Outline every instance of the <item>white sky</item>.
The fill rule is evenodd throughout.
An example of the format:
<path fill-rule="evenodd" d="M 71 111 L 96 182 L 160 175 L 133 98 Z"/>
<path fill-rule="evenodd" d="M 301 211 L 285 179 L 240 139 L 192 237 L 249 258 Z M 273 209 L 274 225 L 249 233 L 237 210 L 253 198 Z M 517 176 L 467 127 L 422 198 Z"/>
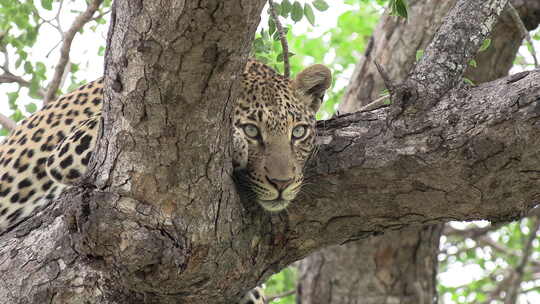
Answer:
<path fill-rule="evenodd" d="M 103 74 L 103 57 L 97 55 L 99 47 L 105 43 L 108 26 L 99 26 L 96 32 L 89 31 L 88 24 L 83 34 L 77 34 L 72 44 L 71 57 L 74 62 L 81 64 L 80 68 L 83 72 L 79 73 L 82 79 L 91 80 L 98 78 Z M 44 25 L 41 30 L 35 46 L 30 50 L 29 55 L 33 62 L 41 61 L 45 63 L 48 69 L 48 77 L 52 78 L 53 69 L 58 59 L 59 53 L 59 46 L 54 47 L 61 39 L 57 30 L 50 26 Z M 312 27 L 308 22 L 303 21 L 293 26 L 293 31 L 297 33 L 304 33 L 310 29 L 314 37 L 337 25 L 337 16 L 352 7 L 337 1 L 333 2 L 329 10 L 323 13 L 316 12 L 316 27 Z M 438 278 L 447 286 L 460 286 L 482 276 L 482 269 L 476 265 L 464 265 L 456 263 L 449 271 L 439 274 Z M 80 1 L 64 1 L 63 16 L 61 25 L 64 32 L 68 29 L 76 14 L 68 12 L 74 9 L 80 11 L 85 10 L 85 5 Z M 17 84 L 0 84 L 0 95 L 17 90 Z M 55 1 L 53 11 L 41 11 L 42 17 L 53 19 L 59 4 Z M 4 102 L 0 102 L 0 113 L 7 115 L 11 114 L 7 104 L 7 98 Z M 528 62 L 532 62 L 532 58 L 526 48 L 521 47 L 520 54 L 526 58 Z M 540 294 L 530 294 L 528 300 L 532 303 L 540 303 Z M 13 65 L 10 70 L 18 75 L 22 75 L 22 70 L 16 70 Z M 442 297 L 445 304 L 454 303 L 450 298 Z M 24 103 L 37 101 L 26 98 L 21 100 Z M 261 24 L 267 25 L 267 17 L 263 17 Z M 540 50 L 540 44 L 536 43 L 536 51 Z M 518 72 L 519 68 L 514 68 L 511 72 Z M 12 65 L 15 61 L 12 57 L 11 61 Z M 0 64 L 3 60 L 0 56 Z M 345 78 L 341 82 L 346 83 Z M 524 300 L 519 303 L 526 303 Z M 27 90 L 22 88 L 22 92 Z M 38 109 L 42 105 L 38 104 Z"/>

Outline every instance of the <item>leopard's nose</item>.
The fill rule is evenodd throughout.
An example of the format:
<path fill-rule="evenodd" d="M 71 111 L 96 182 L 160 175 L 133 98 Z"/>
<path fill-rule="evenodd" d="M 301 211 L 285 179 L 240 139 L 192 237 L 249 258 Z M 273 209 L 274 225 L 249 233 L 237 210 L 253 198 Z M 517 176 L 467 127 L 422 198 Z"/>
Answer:
<path fill-rule="evenodd" d="M 275 188 L 279 190 L 280 192 L 284 190 L 290 185 L 291 185 L 294 179 L 293 178 L 287 179 L 277 179 L 266 176 L 266 177 L 270 184 L 272 184 Z"/>

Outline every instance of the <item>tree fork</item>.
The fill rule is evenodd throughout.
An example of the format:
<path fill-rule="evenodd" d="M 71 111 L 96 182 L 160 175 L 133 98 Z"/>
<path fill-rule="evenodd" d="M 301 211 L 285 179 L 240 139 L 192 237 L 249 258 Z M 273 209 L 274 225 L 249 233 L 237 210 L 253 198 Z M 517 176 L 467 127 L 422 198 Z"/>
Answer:
<path fill-rule="evenodd" d="M 311 164 L 312 182 L 321 190 L 317 197 L 304 196 L 283 213 L 271 215 L 249 205 L 241 206 L 230 178 L 230 156 L 222 151 L 229 143 L 229 116 L 235 92 L 231 75 L 238 75 L 257 24 L 264 1 L 176 2 L 157 7 L 150 1 L 116 1 L 116 12 L 106 74 L 107 84 L 103 136 L 96 151 L 88 184 L 68 191 L 59 202 L 2 237 L 0 272 L 3 278 L 0 294 L 4 299 L 26 303 L 231 303 L 246 290 L 292 262 L 322 247 L 413 224 L 439 223 L 452 219 L 480 219 L 502 220 L 520 216 L 539 200 L 538 107 L 540 72 L 536 71 L 496 81 L 473 89 L 452 91 L 422 112 L 424 119 L 406 126 L 412 133 L 387 128 L 389 110 L 355 114 L 321 123 L 321 151 Z M 481 37 L 485 28 L 467 27 L 467 36 Z M 477 22 L 493 17 L 480 11 Z M 464 49 L 468 49 L 478 41 L 465 41 Z M 503 1 L 483 1 L 487 5 L 500 5 Z M 444 78 L 453 81 L 454 71 Z"/>

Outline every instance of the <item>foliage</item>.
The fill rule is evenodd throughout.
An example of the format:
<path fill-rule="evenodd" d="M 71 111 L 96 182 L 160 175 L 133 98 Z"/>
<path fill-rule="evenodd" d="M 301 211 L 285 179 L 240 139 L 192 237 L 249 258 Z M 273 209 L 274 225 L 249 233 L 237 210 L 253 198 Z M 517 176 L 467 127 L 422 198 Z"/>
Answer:
<path fill-rule="evenodd" d="M 407 17 L 407 2 L 403 0 L 343 0 L 350 8 L 339 15 L 336 26 L 316 35 L 314 28 L 321 17 L 331 9 L 334 3 L 327 0 L 282 0 L 275 4 L 277 12 L 284 22 L 290 49 L 289 57 L 293 74 L 312 63 L 326 63 L 334 73 L 334 82 L 318 118 L 328 118 L 333 114 L 355 65 L 360 58 L 384 6 L 388 6 L 391 14 Z M 57 30 L 62 28 L 60 20 L 73 19 L 84 5 L 84 1 L 34 0 L 0 0 L 0 73 L 15 75 L 26 81 L 10 87 L 5 92 L 11 119 L 18 121 L 37 110 L 41 94 L 52 74 L 55 62 L 35 59 L 35 53 L 56 53 L 61 39 L 51 42 L 51 50 L 35 49 L 36 44 L 44 30 Z M 520 252 L 531 233 L 536 233 L 529 218 L 497 228 L 493 228 L 474 238 L 455 230 L 443 238 L 440 257 L 440 274 L 439 289 L 443 303 L 482 303 L 494 299 L 492 303 L 502 303 L 495 292 L 523 260 Z M 270 20 L 258 31 L 253 44 L 253 55 L 282 72 L 283 53 L 274 22 Z M 540 284 L 537 279 L 540 275 L 540 246 L 537 239 L 532 245 L 531 256 L 524 269 L 522 288 L 522 294 L 538 292 Z M 288 268 L 273 276 L 265 284 L 266 294 L 275 295 L 294 289 L 297 276 L 295 268 Z M 466 283 L 455 286 L 445 282 L 444 277 L 456 269 L 474 266 L 475 274 Z M 82 84 L 78 77 L 85 69 L 80 58 L 72 58 L 69 75 L 69 82 L 65 87 L 70 90 Z M 106 13 L 111 5 L 111 0 L 105 0 L 99 11 L 100 15 L 88 24 L 86 28 L 93 32 L 103 29 Z M 294 304 L 294 295 L 273 301 L 273 303 Z M 89 59 L 104 55 L 104 46 L 98 44 L 95 55 L 89 54 Z M 515 61 L 522 67 L 531 65 L 522 54 Z M 462 230 L 470 231 L 481 226 L 470 224 Z M 491 41 L 487 38 L 479 51 L 487 49 Z M 533 39 L 540 42 L 540 32 L 535 32 Z M 423 50 L 417 50 L 417 61 L 423 56 Z M 298 31 L 299 25 L 307 26 L 306 30 Z M 474 67 L 478 64 L 474 60 L 468 63 Z M 8 131 L 1 129 L 0 136 L 5 135 Z M 86 35 L 85 30 L 81 30 L 80 35 Z M 524 46 L 531 51 L 531 45 Z M 79 6 L 67 8 L 71 4 Z"/>
<path fill-rule="evenodd" d="M 265 292 L 267 296 L 282 294 L 291 290 L 295 290 L 296 286 L 297 278 L 297 269 L 293 266 L 289 266 L 291 267 L 286 268 L 280 272 L 272 276 L 264 285 Z M 270 302 L 270 303 L 281 304 L 295 304 L 295 299 L 294 295 L 290 295 Z"/>
<path fill-rule="evenodd" d="M 11 91 L 6 93 L 12 120 L 18 121 L 37 110 L 42 98 L 42 93 L 47 86 L 47 79 L 50 79 L 55 66 L 53 62 L 46 62 L 35 59 L 36 55 L 44 54 L 45 50 L 37 53 L 34 48 L 41 33 L 53 30 L 58 32 L 58 41 L 50 42 L 52 48 L 49 52 L 58 52 L 59 46 L 63 32 L 62 24 L 65 19 L 72 19 L 80 13 L 77 7 L 84 7 L 84 2 L 64 4 L 64 1 L 54 0 L 42 0 L 38 1 L 26 0 L 19 1 L 7 0 L 0 0 L 0 72 L 11 75 L 17 76 L 25 82 L 25 84 L 19 83 Z M 90 31 L 96 31 L 101 26 L 106 23 L 105 14 L 110 7 L 112 0 L 105 0 L 99 11 L 100 15 L 89 24 Z M 81 83 L 77 79 L 76 75 L 79 70 L 79 64 L 73 61 L 70 66 L 71 82 L 71 88 Z M 8 133 L 6 129 L 0 129 L 0 136 L 4 136 Z M 80 34 L 84 34 L 82 29 Z"/>
<path fill-rule="evenodd" d="M 289 43 L 289 52 L 292 74 L 297 73 L 308 64 L 317 63 L 324 63 L 333 71 L 334 83 L 327 94 L 327 98 L 318 115 L 318 119 L 324 119 L 333 115 L 340 100 L 345 90 L 345 86 L 355 65 L 361 56 L 380 15 L 380 10 L 373 1 L 357 0 L 350 0 L 345 2 L 351 6 L 351 10 L 344 12 L 338 17 L 337 26 L 317 35 L 313 34 L 315 30 L 309 29 L 303 33 L 296 33 L 290 24 L 287 29 L 287 39 Z M 270 19 L 267 28 L 263 27 L 257 35 L 254 41 L 253 50 L 254 55 L 257 59 L 270 65 L 278 71 L 283 72 L 281 44 L 272 21 Z M 385 4 L 385 0 L 379 3 Z M 280 6 L 283 7 L 284 0 Z M 313 5 L 318 9 L 318 5 Z"/>
<path fill-rule="evenodd" d="M 522 288 L 522 297 L 525 301 L 524 293 L 537 293 L 540 288 L 540 283 L 537 279 L 540 274 L 538 259 L 540 255 L 540 244 L 537 239 L 538 231 L 537 221 L 533 218 L 526 218 L 520 221 L 510 223 L 499 228 L 483 224 L 469 224 L 461 229 L 446 229 L 450 232 L 442 239 L 439 260 L 440 277 L 449 276 L 452 272 L 455 277 L 457 272 L 461 273 L 465 272 L 469 275 L 460 278 L 460 284 L 449 284 L 439 283 L 439 293 L 443 303 L 505 303 L 504 299 L 510 287 L 518 274 L 516 270 L 521 263 L 525 263 L 522 282 L 518 283 Z M 532 243 L 532 250 L 527 257 L 523 251 L 531 237 L 536 239 Z M 451 226 L 465 226 L 458 223 Z"/>

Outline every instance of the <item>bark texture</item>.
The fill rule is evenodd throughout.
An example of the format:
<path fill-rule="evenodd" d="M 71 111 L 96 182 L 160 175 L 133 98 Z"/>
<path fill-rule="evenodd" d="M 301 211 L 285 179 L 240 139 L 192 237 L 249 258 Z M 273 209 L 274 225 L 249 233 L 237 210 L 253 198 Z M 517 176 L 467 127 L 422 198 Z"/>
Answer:
<path fill-rule="evenodd" d="M 438 247 L 442 224 L 423 227 L 410 227 L 365 240 L 327 248 L 312 255 L 302 261 L 300 269 L 300 277 L 297 298 L 299 303 L 431 303 L 436 301 L 437 294 L 435 281 Z M 404 81 L 400 77 L 406 75 L 415 62 L 415 50 L 412 45 L 424 50 L 435 32 L 423 29 L 438 28 L 447 10 L 457 1 L 439 1 L 425 0 L 410 2 L 410 22 L 397 24 L 395 18 L 383 17 L 377 27 L 378 32 L 372 39 L 372 47 L 365 55 L 365 59 L 358 63 L 355 76 L 349 86 L 348 92 L 379 92 L 384 88 L 384 84 L 374 65 L 372 60 L 383 61 L 386 56 L 390 55 L 394 58 L 405 58 L 409 55 L 409 60 L 396 61 L 390 60 L 383 67 L 394 76 L 393 81 Z M 516 25 L 507 14 L 503 14 L 491 34 L 492 44 L 488 50 L 478 53 L 475 60 L 479 63 L 477 69 L 469 67 L 465 76 L 479 83 L 506 75 L 522 41 Z M 536 28 L 540 19 L 534 18 L 540 11 L 522 7 L 538 5 L 536 1 L 515 1 L 524 21 L 528 20 L 528 28 Z M 357 108 L 369 101 L 362 95 L 357 95 L 355 100 L 349 93 L 346 108 Z M 399 36 L 389 39 L 383 39 L 394 35 L 394 31 L 398 32 Z M 369 73 L 366 69 L 372 68 Z"/>
<path fill-rule="evenodd" d="M 227 149 L 230 135 L 230 113 L 236 92 L 235 79 L 242 70 L 265 1 L 145 1 L 119 0 L 114 3 L 106 60 L 107 103 L 104 108 L 104 122 L 103 139 L 98 148 L 93 170 L 86 186 L 69 192 L 56 209 L 63 217 L 51 223 L 46 216 L 39 219 L 47 223 L 39 232 L 20 240 L 12 237 L 2 241 L 0 272 L 5 279 L 0 290 L 0 297 L 10 303 L 232 303 L 258 281 L 261 271 L 251 273 L 247 263 L 249 251 L 235 251 L 250 246 L 251 239 L 235 240 L 229 236 L 239 233 L 242 215 L 230 175 L 232 167 Z"/>
<path fill-rule="evenodd" d="M 351 83 L 365 83 L 361 86 L 349 85 L 339 108 L 340 113 L 348 113 L 356 111 L 362 106 L 377 98 L 384 88 L 374 62 L 376 61 L 384 67 L 390 78 L 397 81 L 405 79 L 416 61 L 416 51 L 425 50 L 439 26 L 433 26 L 437 20 L 441 20 L 454 5 L 457 0 L 430 1 L 426 0 L 409 1 L 411 17 L 406 21 L 400 18 L 386 15 L 382 17 L 373 34 L 362 61 L 356 66 Z M 475 58 L 478 67 L 491 66 L 495 69 L 495 73 L 484 74 L 482 69 L 468 67 L 467 76 L 475 83 L 483 83 L 505 76 L 512 64 L 511 60 L 514 56 L 514 51 L 520 44 L 523 37 L 520 37 L 518 29 L 506 9 L 490 34 L 491 45 L 486 51 L 478 53 Z M 519 12 L 526 27 L 530 30 L 535 29 L 540 21 L 540 2 L 532 0 L 514 0 L 510 1 Z"/>
<path fill-rule="evenodd" d="M 297 302 L 309 304 L 331 304 L 350 303 L 375 304 L 386 303 L 419 304 L 433 303 L 437 298 L 436 282 L 438 245 L 443 223 L 425 226 L 414 226 L 395 231 L 388 231 L 383 235 L 324 249 L 304 259 L 300 264 L 300 274 L 297 290 Z M 376 70 L 373 61 L 384 62 L 384 68 L 393 76 L 392 80 L 402 82 L 415 62 L 417 49 L 425 49 L 450 8 L 454 6 L 456 1 L 442 1 L 421 0 L 409 2 L 409 20 L 383 15 L 370 42 L 370 46 L 361 61 L 357 65 L 354 77 L 348 87 L 346 98 L 342 101 L 340 112 L 344 113 L 351 109 L 356 109 L 368 102 L 369 93 L 377 93 L 383 90 L 384 82 Z M 368 95 L 355 96 L 353 92 Z M 371 66 L 373 71 L 367 72 Z"/>
<path fill-rule="evenodd" d="M 107 53 L 105 125 L 88 183 L 67 192 L 58 204 L 3 237 L 0 251 L 1 297 L 17 303 L 232 303 L 245 291 L 287 265 L 327 245 L 340 243 L 415 224 L 441 223 L 453 219 L 476 219 L 507 220 L 525 213 L 540 200 L 539 118 L 540 71 L 505 78 L 482 86 L 448 91 L 451 85 L 431 84 L 421 77 L 434 74 L 428 64 L 433 64 L 438 79 L 453 84 L 487 33 L 506 1 L 462 1 L 430 50 L 415 72 L 414 80 L 395 91 L 393 108 L 344 116 L 319 124 L 321 150 L 310 164 L 311 186 L 285 213 L 267 214 L 249 202 L 240 204 L 230 177 L 230 154 L 222 149 L 230 143 L 229 116 L 235 92 L 234 80 L 243 62 L 264 1 L 160 1 L 118 1 L 116 5 Z M 454 66 L 436 66 L 438 47 Z M 460 20 L 468 25 L 458 33 L 475 39 L 459 39 L 453 28 Z M 443 37 L 449 37 L 453 44 L 442 43 Z"/>
<path fill-rule="evenodd" d="M 300 284 L 297 291 L 299 303 L 320 304 L 342 303 L 361 304 L 403 303 L 420 304 L 434 303 L 434 296 L 436 292 L 435 278 L 437 263 L 436 257 L 442 225 L 430 225 L 421 227 L 416 226 L 403 229 L 399 231 L 386 233 L 381 237 L 374 237 L 358 242 L 353 242 L 340 246 L 335 246 L 324 249 L 312 255 L 300 264 Z"/>

